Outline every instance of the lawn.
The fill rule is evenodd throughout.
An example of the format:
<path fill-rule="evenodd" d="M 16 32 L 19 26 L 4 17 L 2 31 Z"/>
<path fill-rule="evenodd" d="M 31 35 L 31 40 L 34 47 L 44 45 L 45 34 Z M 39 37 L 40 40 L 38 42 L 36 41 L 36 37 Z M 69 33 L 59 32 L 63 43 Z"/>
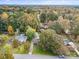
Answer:
<path fill-rule="evenodd" d="M 37 54 L 46 55 L 56 55 L 54 54 L 53 54 L 47 51 L 43 51 L 45 50 L 38 48 L 40 47 L 34 46 L 33 50 L 33 54 Z"/>

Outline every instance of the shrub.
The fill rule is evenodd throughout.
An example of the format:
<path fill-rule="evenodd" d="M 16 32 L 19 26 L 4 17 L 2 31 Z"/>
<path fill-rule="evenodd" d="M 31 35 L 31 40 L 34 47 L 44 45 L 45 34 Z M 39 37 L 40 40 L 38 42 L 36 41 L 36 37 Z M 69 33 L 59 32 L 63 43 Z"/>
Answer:
<path fill-rule="evenodd" d="M 10 38 L 6 35 L 0 35 L 1 40 L 0 38 L 1 41 L 1 45 L 4 45 L 9 39 Z"/>
<path fill-rule="evenodd" d="M 20 44 L 20 42 L 18 40 L 14 39 L 12 43 L 12 47 L 15 48 L 17 48 Z"/>
<path fill-rule="evenodd" d="M 29 52 L 30 42 L 28 41 L 26 42 L 24 42 L 16 48 L 14 49 L 15 53 L 24 54 L 28 53 Z"/>
<path fill-rule="evenodd" d="M 3 48 L 4 48 L 5 54 L 5 58 L 8 59 L 14 59 L 12 49 L 11 45 L 6 44 Z"/>
<path fill-rule="evenodd" d="M 30 46 L 30 42 L 28 41 L 24 42 L 23 46 L 24 44 L 24 49 L 28 51 L 29 51 Z"/>
<path fill-rule="evenodd" d="M 20 45 L 18 48 L 18 53 L 22 54 L 27 52 L 26 51 L 24 48 L 24 45 Z"/>
<path fill-rule="evenodd" d="M 4 59 L 4 54 L 0 49 L 0 59 Z"/>

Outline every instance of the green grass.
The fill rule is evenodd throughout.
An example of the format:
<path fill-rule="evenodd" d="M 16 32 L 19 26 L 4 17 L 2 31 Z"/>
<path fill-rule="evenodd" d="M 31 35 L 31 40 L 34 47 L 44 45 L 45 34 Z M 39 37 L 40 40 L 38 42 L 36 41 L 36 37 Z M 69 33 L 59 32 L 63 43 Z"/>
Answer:
<path fill-rule="evenodd" d="M 34 46 L 33 50 L 33 54 L 37 54 L 46 55 L 55 55 L 47 51 L 43 51 L 45 50 L 39 48 L 39 47 Z"/>
<path fill-rule="evenodd" d="M 13 48 L 13 52 L 16 54 L 27 54 L 28 52 L 28 51 L 24 49 L 23 45 L 20 46 L 16 48 Z"/>
<path fill-rule="evenodd" d="M 69 56 L 77 56 L 76 52 L 75 51 L 71 51 L 71 55 Z"/>

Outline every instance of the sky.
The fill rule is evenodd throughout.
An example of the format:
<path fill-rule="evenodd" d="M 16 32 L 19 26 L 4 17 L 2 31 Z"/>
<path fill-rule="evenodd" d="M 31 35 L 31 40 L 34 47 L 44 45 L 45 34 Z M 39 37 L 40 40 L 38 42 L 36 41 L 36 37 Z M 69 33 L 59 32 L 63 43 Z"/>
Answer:
<path fill-rule="evenodd" d="M 6 4 L 11 5 L 16 5 L 14 4 L 19 5 L 79 5 L 79 0 L 0 0 L 0 5 Z"/>

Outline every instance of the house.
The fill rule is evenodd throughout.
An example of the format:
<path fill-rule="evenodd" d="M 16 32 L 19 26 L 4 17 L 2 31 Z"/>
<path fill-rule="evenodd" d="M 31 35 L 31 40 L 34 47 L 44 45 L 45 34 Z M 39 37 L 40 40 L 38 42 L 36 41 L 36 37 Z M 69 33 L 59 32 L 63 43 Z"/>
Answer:
<path fill-rule="evenodd" d="M 23 34 L 21 34 L 16 36 L 15 35 L 15 39 L 16 39 L 21 42 L 26 42 L 27 38 L 28 37 Z"/>

